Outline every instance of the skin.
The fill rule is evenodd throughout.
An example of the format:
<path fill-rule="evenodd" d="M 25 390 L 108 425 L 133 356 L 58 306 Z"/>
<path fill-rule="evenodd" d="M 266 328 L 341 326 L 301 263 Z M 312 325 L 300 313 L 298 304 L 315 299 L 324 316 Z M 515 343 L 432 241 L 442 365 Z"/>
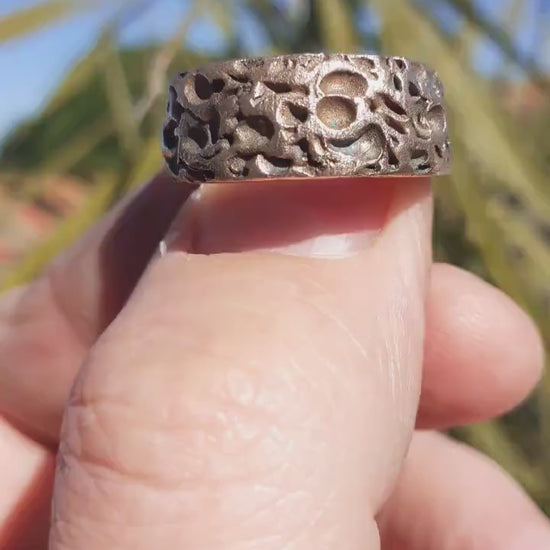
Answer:
<path fill-rule="evenodd" d="M 457 268 L 431 263 L 431 189 L 427 179 L 348 181 L 207 186 L 195 195 L 160 176 L 125 201 L 70 250 L 66 251 L 36 283 L 3 297 L 0 307 L 0 443 L 3 478 L 0 494 L 0 549 L 47 548 L 62 550 L 183 548 L 234 549 L 464 550 L 549 548 L 549 523 L 525 495 L 498 467 L 476 452 L 429 431 L 492 417 L 515 406 L 528 395 L 540 377 L 543 361 L 541 339 L 529 318 L 499 291 Z M 154 253 L 166 232 L 167 253 Z"/>

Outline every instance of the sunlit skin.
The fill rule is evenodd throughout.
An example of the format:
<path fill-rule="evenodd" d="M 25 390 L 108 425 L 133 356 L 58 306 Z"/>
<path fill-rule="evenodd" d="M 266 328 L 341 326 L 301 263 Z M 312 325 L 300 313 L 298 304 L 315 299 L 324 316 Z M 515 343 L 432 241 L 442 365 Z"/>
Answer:
<path fill-rule="evenodd" d="M 456 267 L 431 263 L 431 209 L 430 182 L 424 178 L 207 186 L 188 201 L 190 191 L 160 176 L 121 205 L 53 264 L 38 282 L 3 297 L 0 306 L 0 409 L 4 412 L 0 441 L 0 549 L 46 548 L 80 550 L 112 549 L 305 550 L 434 550 L 541 549 L 550 547 L 550 528 L 546 519 L 507 475 L 480 454 L 431 431 L 492 417 L 518 405 L 530 392 L 540 377 L 544 355 L 538 334 L 530 319 L 499 291 Z M 158 244 L 164 235 L 168 252 L 159 255 Z"/>

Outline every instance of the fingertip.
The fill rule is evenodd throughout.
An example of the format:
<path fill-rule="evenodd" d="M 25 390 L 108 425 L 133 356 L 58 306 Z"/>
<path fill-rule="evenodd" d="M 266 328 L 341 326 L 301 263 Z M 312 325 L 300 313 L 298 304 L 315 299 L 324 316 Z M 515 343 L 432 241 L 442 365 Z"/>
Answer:
<path fill-rule="evenodd" d="M 434 264 L 440 293 L 450 292 L 453 286 L 459 290 L 462 286 L 463 292 L 457 295 L 458 306 L 463 310 L 462 319 L 458 319 L 464 326 L 479 329 L 478 339 L 495 344 L 495 351 L 499 353 L 499 357 L 508 371 L 523 379 L 527 392 L 533 389 L 543 373 L 545 357 L 543 341 L 537 326 L 533 320 L 519 305 L 500 289 L 471 273 L 449 264 Z"/>
<path fill-rule="evenodd" d="M 550 543 L 550 525 L 547 519 L 519 486 L 495 463 L 472 448 L 437 433 L 416 432 L 395 491 L 379 517 L 383 548 L 406 548 L 410 550 L 439 550 L 443 548 L 460 548 L 466 550 L 489 549 L 536 550 L 548 548 Z"/>
<path fill-rule="evenodd" d="M 427 305 L 427 329 L 422 396 L 418 419 L 419 427 L 443 427 L 455 424 L 475 421 L 500 414 L 514 407 L 527 397 L 541 378 L 544 366 L 544 348 L 536 325 L 520 307 L 501 291 L 468 272 L 447 264 L 437 264 L 433 266 Z"/>

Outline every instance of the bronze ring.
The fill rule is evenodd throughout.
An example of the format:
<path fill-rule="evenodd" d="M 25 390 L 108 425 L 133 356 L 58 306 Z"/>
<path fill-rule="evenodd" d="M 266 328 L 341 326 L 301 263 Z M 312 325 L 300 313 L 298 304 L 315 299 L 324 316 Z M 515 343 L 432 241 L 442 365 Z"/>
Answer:
<path fill-rule="evenodd" d="M 168 114 L 163 126 L 163 153 L 169 168 L 180 180 L 197 183 L 222 181 L 325 177 L 399 175 L 404 176 L 447 174 L 451 163 L 442 85 L 436 74 L 421 64 L 399 57 L 333 54 L 298 54 L 266 58 L 244 59 L 214 63 L 176 76 L 169 88 Z"/>

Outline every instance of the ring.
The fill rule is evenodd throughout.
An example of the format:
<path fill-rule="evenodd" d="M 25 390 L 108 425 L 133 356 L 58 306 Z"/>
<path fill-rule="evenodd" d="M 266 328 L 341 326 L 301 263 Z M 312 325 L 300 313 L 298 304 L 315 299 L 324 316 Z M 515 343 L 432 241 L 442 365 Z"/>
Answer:
<path fill-rule="evenodd" d="M 435 73 L 420 63 L 399 57 L 334 54 L 298 54 L 264 58 L 244 59 L 212 63 L 198 69 L 178 74 L 170 84 L 167 116 L 163 124 L 163 152 L 168 168 L 179 180 L 194 183 L 244 180 L 395 175 L 405 176 L 438 175 L 449 173 L 450 151 L 442 84 Z"/>

